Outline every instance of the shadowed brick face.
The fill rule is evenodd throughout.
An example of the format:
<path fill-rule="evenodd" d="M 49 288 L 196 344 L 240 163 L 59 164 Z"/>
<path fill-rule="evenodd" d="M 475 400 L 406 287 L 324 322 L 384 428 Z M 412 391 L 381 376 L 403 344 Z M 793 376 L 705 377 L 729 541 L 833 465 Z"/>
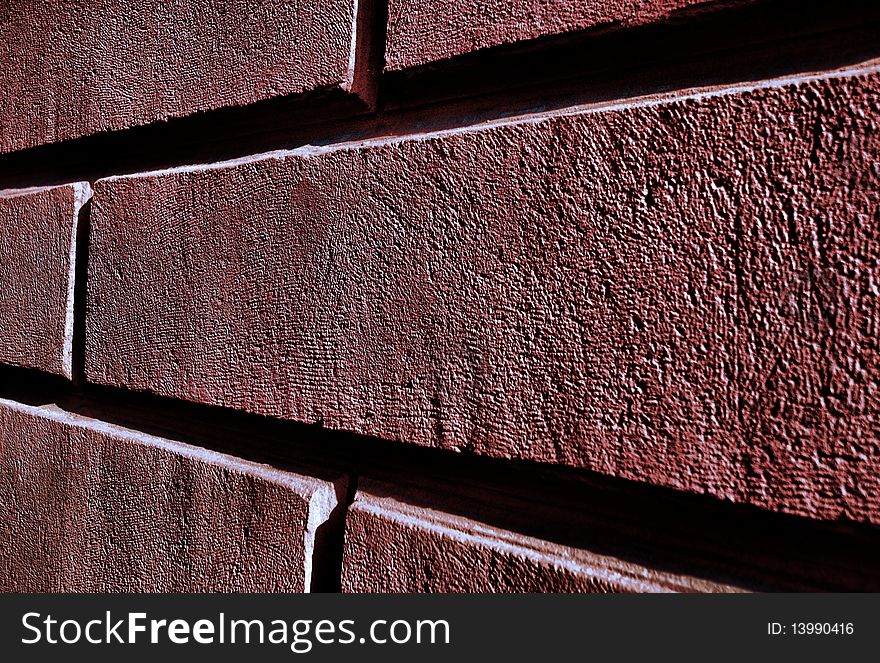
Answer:
<path fill-rule="evenodd" d="M 56 187 L 16 191 L 0 191 L 0 363 L 41 370 L 71 378 L 75 253 L 79 211 L 92 193 L 87 182 Z"/>
<path fill-rule="evenodd" d="M 733 587 L 651 570 L 613 558 L 548 543 L 428 509 L 414 507 L 390 498 L 359 493 L 349 512 L 344 550 L 342 588 L 348 592 L 592 592 L 736 591 Z"/>
<path fill-rule="evenodd" d="M 401 70 L 496 46 L 508 45 L 539 38 L 586 30 L 631 27 L 666 21 L 682 14 L 687 10 L 704 11 L 732 5 L 745 4 L 753 0 L 629 0 L 390 0 L 386 54 L 386 70 Z"/>
<path fill-rule="evenodd" d="M 6 1 L 0 7 L 0 87 L 4 92 L 0 113 L 0 152 L 7 152 L 105 131 L 120 129 L 226 106 L 238 106 L 283 95 L 298 94 L 321 89 L 352 89 L 355 0 L 271 0 L 256 2 L 249 0 L 55 0 L 43 3 Z"/>
<path fill-rule="evenodd" d="M 31 592 L 61 591 L 80 592 L 304 591 L 309 588 L 315 532 L 336 505 L 336 490 L 332 483 L 293 475 L 207 451 L 132 432 L 49 408 L 34 408 L 0 400 L 0 506 L 6 511 L 0 521 L 0 591 Z"/>
<path fill-rule="evenodd" d="M 872 72 L 601 110 L 399 142 L 255 160 L 235 165 L 110 179 L 96 183 L 90 265 L 86 371 L 91 381 L 435 447 L 572 466 L 816 518 L 880 522 L 880 451 L 877 440 L 880 249 L 878 242 L 878 76 Z"/>

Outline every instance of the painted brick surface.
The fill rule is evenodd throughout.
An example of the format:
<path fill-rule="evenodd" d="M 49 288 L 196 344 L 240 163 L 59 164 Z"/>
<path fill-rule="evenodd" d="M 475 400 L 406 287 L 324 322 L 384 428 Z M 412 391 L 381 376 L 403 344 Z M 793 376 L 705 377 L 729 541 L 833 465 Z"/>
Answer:
<path fill-rule="evenodd" d="M 92 193 L 87 182 L 49 188 L 0 191 L 0 314 L 0 363 L 36 369 L 71 378 L 76 239 L 80 210 Z"/>
<path fill-rule="evenodd" d="M 336 505 L 336 487 L 330 482 L 297 476 L 211 452 L 125 430 L 46 407 L 32 407 L 0 400 L 0 567 L 0 591 L 136 592 L 217 591 L 301 591 L 309 587 L 315 531 Z"/>
<path fill-rule="evenodd" d="M 734 587 L 649 569 L 611 557 L 571 548 L 520 535 L 436 510 L 413 506 L 389 497 L 359 492 L 348 513 L 343 558 L 342 589 L 349 592 L 602 592 L 735 591 Z"/>
<path fill-rule="evenodd" d="M 351 89 L 353 84 L 355 0 L 270 0 L 262 3 L 245 0 L 104 0 L 98 1 L 58 0 L 41 4 L 38 12 L 30 2 L 4 2 L 0 7 L 0 88 L 5 91 L 0 115 L 0 153 L 110 130 L 114 130 L 221 107 L 242 105 L 274 97 L 325 89 Z"/>
<path fill-rule="evenodd" d="M 430 446 L 573 466 L 808 516 L 880 522 L 878 426 L 878 278 L 878 75 L 869 72 L 591 112 L 381 145 L 247 161 L 236 165 L 103 180 L 95 186 L 85 369 L 89 380 Z"/>
<path fill-rule="evenodd" d="M 668 20 L 689 11 L 703 11 L 739 4 L 746 4 L 746 0 L 593 0 L 574 1 L 570 0 L 412 0 L 390 0 L 386 50 L 386 70 L 394 71 L 410 68 L 492 47 L 584 30 L 634 27 Z"/>

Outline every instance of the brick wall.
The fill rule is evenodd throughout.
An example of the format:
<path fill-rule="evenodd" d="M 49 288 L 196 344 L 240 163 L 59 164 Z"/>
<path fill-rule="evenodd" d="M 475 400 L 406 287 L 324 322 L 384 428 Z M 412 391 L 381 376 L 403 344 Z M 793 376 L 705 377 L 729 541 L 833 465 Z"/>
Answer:
<path fill-rule="evenodd" d="M 879 590 L 880 573 L 880 8 L 866 2 L 615 0 L 489 2 L 301 0 L 80 3 L 56 0 L 39 9 L 15 1 L 0 8 L 0 349 L 0 590 L 12 591 L 614 591 Z"/>

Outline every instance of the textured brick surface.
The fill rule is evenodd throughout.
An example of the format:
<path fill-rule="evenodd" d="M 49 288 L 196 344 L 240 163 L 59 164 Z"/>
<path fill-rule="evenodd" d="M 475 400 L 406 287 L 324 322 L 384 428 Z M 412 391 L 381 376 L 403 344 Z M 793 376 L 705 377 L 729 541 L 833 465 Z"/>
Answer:
<path fill-rule="evenodd" d="M 343 560 L 342 589 L 348 592 L 651 592 L 678 591 L 731 591 L 732 587 L 649 569 L 611 557 L 570 548 L 523 536 L 435 510 L 412 506 L 394 499 L 360 492 L 348 513 Z"/>
<path fill-rule="evenodd" d="M 272 0 L 257 2 L 246 0 L 123 0 L 107 1 L 51 0 L 36 7 L 30 2 L 0 2 L 0 87 L 4 92 L 0 116 L 0 153 L 108 130 L 119 129 L 224 106 L 235 106 L 283 95 L 333 88 L 351 89 L 353 79 L 355 0 Z"/>
<path fill-rule="evenodd" d="M 575 466 L 818 518 L 845 518 L 880 523 L 878 348 L 880 249 L 878 242 L 878 76 L 871 72 L 623 107 L 374 146 L 250 161 L 231 166 L 110 179 L 96 183 L 90 269 L 86 368 L 89 380 L 421 444 Z"/>
<path fill-rule="evenodd" d="M 738 4 L 745 4 L 745 0 L 537 0 L 390 0 L 386 50 L 386 70 L 401 70 L 495 46 L 510 44 L 538 38 L 582 30 L 631 27 L 667 20 L 689 9 L 701 11 Z"/>
<path fill-rule="evenodd" d="M 0 362 L 54 373 L 70 378 L 71 374 L 76 240 L 80 210 L 92 193 L 87 182 L 50 188 L 0 191 Z"/>
<path fill-rule="evenodd" d="M 35 408 L 0 400 L 0 558 L 0 591 L 134 591 L 301 591 L 309 587 L 315 531 L 336 505 L 336 489 L 331 483 L 289 474 L 215 453 L 127 431 L 45 407 Z"/>

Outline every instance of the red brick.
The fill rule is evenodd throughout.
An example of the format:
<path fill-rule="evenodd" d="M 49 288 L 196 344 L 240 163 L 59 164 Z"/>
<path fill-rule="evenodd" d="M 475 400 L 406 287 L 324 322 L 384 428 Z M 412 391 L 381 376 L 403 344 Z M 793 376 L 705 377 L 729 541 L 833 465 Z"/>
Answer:
<path fill-rule="evenodd" d="M 633 27 L 664 21 L 687 9 L 705 10 L 745 2 L 739 0 L 611 0 L 466 0 L 390 0 L 386 50 L 386 70 L 394 71 L 410 68 L 492 47 L 584 30 Z"/>
<path fill-rule="evenodd" d="M 111 3 L 51 0 L 38 6 L 22 2 L 2 3 L 0 13 L 0 87 L 5 91 L 0 116 L 0 153 L 106 131 L 120 129 L 222 107 L 238 106 L 276 97 L 330 89 L 353 90 L 354 34 L 356 0 L 272 0 L 256 2 L 249 0 L 160 0 L 117 0 Z"/>
<path fill-rule="evenodd" d="M 822 519 L 843 518 L 880 523 L 880 449 L 878 445 L 880 304 L 878 76 L 874 70 L 656 102 L 646 102 L 346 149 L 304 151 L 226 165 L 107 179 L 96 183 L 90 266 L 86 371 L 91 381 L 453 450 L 567 465 Z"/>
<path fill-rule="evenodd" d="M 300 591 L 309 589 L 315 531 L 336 505 L 336 489 L 332 482 L 298 476 L 209 451 L 123 429 L 47 407 L 33 407 L 0 400 L 0 590 L 22 592 L 89 592 Z"/>
<path fill-rule="evenodd" d="M 614 592 L 733 591 L 734 587 L 651 569 L 616 558 L 535 539 L 439 511 L 410 505 L 392 498 L 360 492 L 348 513 L 343 557 L 342 588 L 347 592 L 411 593 L 418 592 Z"/>
<path fill-rule="evenodd" d="M 48 188 L 0 191 L 0 280 L 3 290 L 2 306 L 0 310 L 0 362 L 49 372 L 71 378 L 71 372 L 76 246 L 78 219 L 82 207 L 92 194 L 87 182 Z"/>

